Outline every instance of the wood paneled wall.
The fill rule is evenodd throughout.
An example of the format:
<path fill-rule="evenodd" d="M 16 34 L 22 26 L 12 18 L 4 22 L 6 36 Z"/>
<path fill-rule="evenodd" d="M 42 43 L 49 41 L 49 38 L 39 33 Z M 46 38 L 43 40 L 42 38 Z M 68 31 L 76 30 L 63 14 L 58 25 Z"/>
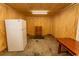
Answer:
<path fill-rule="evenodd" d="M 54 16 L 53 19 L 53 23 L 52 21 L 53 25 L 53 32 L 52 32 L 55 37 L 58 38 L 70 38 L 75 39 L 76 35 L 76 28 L 77 22 L 79 18 L 79 4 L 75 4 L 75 5 L 70 6 L 66 8 L 59 13 Z"/>
<path fill-rule="evenodd" d="M 22 18 L 20 19 L 24 18 L 24 16 L 14 10 L 8 6 L 4 4 L 0 4 L 0 51 L 4 50 L 6 47 L 6 33 L 4 21 L 6 19 L 13 19 Z"/>
<path fill-rule="evenodd" d="M 50 34 L 52 34 L 52 21 L 51 17 L 38 16 L 28 16 L 30 17 L 26 17 L 27 21 L 27 30 L 28 34 L 35 35 L 34 31 L 35 33 L 35 26 L 42 26 L 42 29 L 43 35 Z"/>

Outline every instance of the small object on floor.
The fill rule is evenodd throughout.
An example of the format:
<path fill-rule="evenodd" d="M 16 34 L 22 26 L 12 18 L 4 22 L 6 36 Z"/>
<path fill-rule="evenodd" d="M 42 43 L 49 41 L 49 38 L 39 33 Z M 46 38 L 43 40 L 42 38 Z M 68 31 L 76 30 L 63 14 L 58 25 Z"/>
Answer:
<path fill-rule="evenodd" d="M 44 39 L 44 37 L 40 35 L 37 35 L 33 38 L 36 39 Z"/>
<path fill-rule="evenodd" d="M 49 51 L 52 51 L 51 47 L 50 49 L 49 47 Z"/>
<path fill-rule="evenodd" d="M 39 42 L 37 39 L 36 42 Z"/>
<path fill-rule="evenodd" d="M 34 56 L 40 56 L 40 54 L 38 53 L 34 53 Z"/>

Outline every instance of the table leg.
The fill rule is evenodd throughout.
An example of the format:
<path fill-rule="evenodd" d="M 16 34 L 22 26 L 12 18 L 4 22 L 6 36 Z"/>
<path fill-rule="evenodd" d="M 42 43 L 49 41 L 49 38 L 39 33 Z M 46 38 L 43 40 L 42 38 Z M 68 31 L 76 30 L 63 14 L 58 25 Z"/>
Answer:
<path fill-rule="evenodd" d="M 61 45 L 59 44 L 58 50 L 58 54 L 61 53 Z"/>

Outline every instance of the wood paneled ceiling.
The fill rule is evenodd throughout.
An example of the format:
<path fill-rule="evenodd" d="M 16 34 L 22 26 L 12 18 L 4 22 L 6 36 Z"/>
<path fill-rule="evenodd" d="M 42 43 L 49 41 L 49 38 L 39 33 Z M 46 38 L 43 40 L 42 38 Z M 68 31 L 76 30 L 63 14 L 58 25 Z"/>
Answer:
<path fill-rule="evenodd" d="M 50 15 L 48 16 L 53 15 L 60 11 L 64 8 L 68 6 L 69 5 L 71 4 L 69 3 L 9 3 L 6 5 L 10 5 L 9 6 L 15 9 L 19 12 L 24 14 L 28 16 L 32 16 L 30 15 L 34 16 L 33 15 L 30 11 L 31 10 L 49 10 L 50 12 L 46 15 Z"/>

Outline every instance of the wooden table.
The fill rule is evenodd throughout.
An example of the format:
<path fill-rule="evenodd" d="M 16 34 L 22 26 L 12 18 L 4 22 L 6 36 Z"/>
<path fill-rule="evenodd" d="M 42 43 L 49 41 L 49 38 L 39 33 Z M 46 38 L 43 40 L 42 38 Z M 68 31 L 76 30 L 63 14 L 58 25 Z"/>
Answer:
<path fill-rule="evenodd" d="M 59 43 L 58 53 L 61 53 L 61 46 L 64 46 L 68 52 L 72 54 L 72 55 L 79 56 L 79 42 L 73 39 L 69 38 L 57 38 L 57 40 Z"/>

